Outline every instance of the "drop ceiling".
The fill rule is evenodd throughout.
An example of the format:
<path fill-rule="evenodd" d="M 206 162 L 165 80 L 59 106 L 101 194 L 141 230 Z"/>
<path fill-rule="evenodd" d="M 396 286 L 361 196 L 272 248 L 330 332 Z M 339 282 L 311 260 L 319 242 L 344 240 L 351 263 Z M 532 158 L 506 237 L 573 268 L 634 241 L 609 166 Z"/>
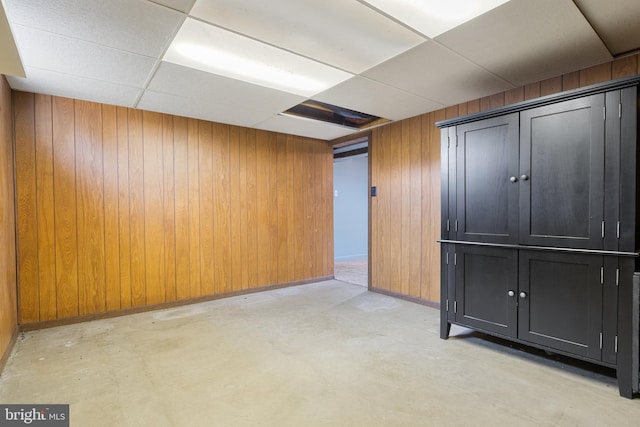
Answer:
<path fill-rule="evenodd" d="M 255 128 L 326 139 L 340 138 L 358 130 L 285 116 L 280 113 L 310 98 L 395 121 L 608 61 L 640 49 L 640 3 L 636 0 L 494 0 L 498 6 L 450 30 L 432 33 L 424 28 L 425 19 L 393 10 L 399 2 L 376 0 L 72 0 L 0 0 L 0 73 L 6 74 L 13 89 L 100 102 Z M 325 86 L 302 91 L 266 85 L 259 80 L 242 81 L 229 72 L 197 63 L 199 59 L 186 64 L 176 59 L 176 44 L 188 31 L 204 33 L 212 48 L 230 45 L 268 47 L 267 59 L 285 57 L 314 71 Z M 266 54 L 252 53 L 249 60 Z"/>

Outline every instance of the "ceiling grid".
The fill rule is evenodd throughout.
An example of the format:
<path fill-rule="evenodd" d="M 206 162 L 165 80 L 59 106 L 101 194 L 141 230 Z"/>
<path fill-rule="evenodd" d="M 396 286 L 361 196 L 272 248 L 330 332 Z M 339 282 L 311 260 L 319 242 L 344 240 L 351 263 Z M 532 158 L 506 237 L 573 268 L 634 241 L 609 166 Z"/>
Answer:
<path fill-rule="evenodd" d="M 12 31 L 15 47 L 8 43 L 0 62 L 13 89 L 81 99 L 323 139 L 334 139 L 353 133 L 357 129 L 283 116 L 282 112 L 309 99 L 393 120 L 399 120 L 612 60 L 615 56 L 640 48 L 640 4 L 635 0 L 481 0 L 471 20 L 459 6 L 476 3 L 470 0 L 408 0 L 403 2 L 388 0 L 109 0 L 1 0 L 0 33 Z M 409 5 L 409 9 L 398 9 L 399 4 Z M 427 9 L 414 9 L 418 5 L 427 5 Z"/>

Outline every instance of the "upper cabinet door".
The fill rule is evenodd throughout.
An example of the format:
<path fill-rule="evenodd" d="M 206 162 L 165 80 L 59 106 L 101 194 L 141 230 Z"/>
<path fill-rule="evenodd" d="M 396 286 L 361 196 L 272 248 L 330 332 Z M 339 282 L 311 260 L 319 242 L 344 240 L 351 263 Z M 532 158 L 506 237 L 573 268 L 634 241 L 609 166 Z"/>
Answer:
<path fill-rule="evenodd" d="M 518 113 L 498 117 L 461 125 L 457 127 L 457 169 L 456 192 L 457 196 L 455 234 L 457 239 L 489 243 L 514 244 L 518 242 L 518 118 Z"/>
<path fill-rule="evenodd" d="M 520 143 L 521 154 L 520 163 L 520 244 L 595 249 L 602 249 L 603 241 L 602 236 L 604 201 L 604 93 L 529 110 L 521 112 Z"/>

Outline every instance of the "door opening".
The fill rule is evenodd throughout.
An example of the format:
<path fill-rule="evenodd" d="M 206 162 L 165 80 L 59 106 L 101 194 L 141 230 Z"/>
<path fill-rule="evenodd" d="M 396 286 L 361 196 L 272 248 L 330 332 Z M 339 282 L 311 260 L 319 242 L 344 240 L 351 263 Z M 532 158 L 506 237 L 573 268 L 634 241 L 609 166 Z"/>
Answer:
<path fill-rule="evenodd" d="M 353 144 L 334 149 L 334 274 L 336 279 L 351 284 L 368 287 L 368 199 L 369 177 L 368 139 L 363 142 L 359 140 Z"/>

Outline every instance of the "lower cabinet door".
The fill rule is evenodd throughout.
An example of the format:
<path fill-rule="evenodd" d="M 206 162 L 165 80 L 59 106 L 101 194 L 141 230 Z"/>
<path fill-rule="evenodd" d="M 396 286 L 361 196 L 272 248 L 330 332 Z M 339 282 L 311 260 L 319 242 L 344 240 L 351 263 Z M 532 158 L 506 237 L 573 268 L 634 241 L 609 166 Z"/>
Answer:
<path fill-rule="evenodd" d="M 597 360 L 601 360 L 601 346 L 602 292 L 601 277 L 602 257 L 596 255 L 551 253 L 553 252 L 519 251 L 519 286 L 518 299 L 519 309 L 518 338 L 524 340 Z"/>
<path fill-rule="evenodd" d="M 456 322 L 464 325 L 509 337 L 516 337 L 517 331 L 517 284 L 518 250 L 508 249 L 458 245 L 455 252 L 455 275 L 456 299 L 455 316 Z"/>

